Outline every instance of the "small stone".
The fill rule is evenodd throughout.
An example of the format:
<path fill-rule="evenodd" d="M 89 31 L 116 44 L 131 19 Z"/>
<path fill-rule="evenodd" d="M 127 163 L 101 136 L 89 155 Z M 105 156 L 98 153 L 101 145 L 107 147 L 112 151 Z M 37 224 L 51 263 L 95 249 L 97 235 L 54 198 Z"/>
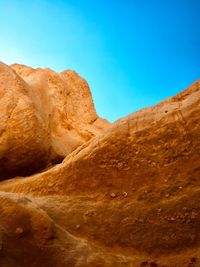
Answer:
<path fill-rule="evenodd" d="M 17 227 L 15 231 L 16 234 L 18 235 L 22 235 L 24 231 L 22 227 Z"/>
<path fill-rule="evenodd" d="M 86 212 L 85 215 L 86 216 L 90 217 L 94 216 L 94 211 L 92 210 L 90 210 Z"/>
<path fill-rule="evenodd" d="M 113 191 L 110 195 L 111 198 L 115 198 L 116 196 L 116 195 Z"/>
<path fill-rule="evenodd" d="M 164 195 L 166 196 L 164 197 L 169 198 L 169 194 L 168 193 Z"/>
<path fill-rule="evenodd" d="M 191 219 L 195 219 L 197 217 L 198 213 L 193 211 L 192 211 L 191 215 Z"/>
<path fill-rule="evenodd" d="M 121 194 L 125 197 L 127 197 L 128 193 L 127 195 L 127 192 L 124 192 Z"/>
<path fill-rule="evenodd" d="M 78 223 L 76 226 L 76 229 L 79 229 L 80 227 L 80 225 Z"/>
<path fill-rule="evenodd" d="M 121 162 L 117 163 L 117 167 L 120 168 L 124 167 L 123 166 L 123 164 L 124 163 Z"/>

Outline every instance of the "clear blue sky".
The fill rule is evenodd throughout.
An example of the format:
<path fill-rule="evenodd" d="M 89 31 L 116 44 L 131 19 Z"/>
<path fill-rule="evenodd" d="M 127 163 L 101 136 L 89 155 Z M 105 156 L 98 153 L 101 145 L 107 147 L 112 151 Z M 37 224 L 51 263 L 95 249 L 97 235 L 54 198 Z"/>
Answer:
<path fill-rule="evenodd" d="M 113 121 L 141 108 L 154 104 L 182 90 L 200 77 L 200 24 L 199 20 L 200 0 L 62 0 L 0 0 L 0 60 L 8 64 L 16 62 L 37 67 L 49 67 L 57 71 L 62 71 L 66 69 L 74 69 L 88 81 L 92 92 L 97 111 L 99 115 Z"/>

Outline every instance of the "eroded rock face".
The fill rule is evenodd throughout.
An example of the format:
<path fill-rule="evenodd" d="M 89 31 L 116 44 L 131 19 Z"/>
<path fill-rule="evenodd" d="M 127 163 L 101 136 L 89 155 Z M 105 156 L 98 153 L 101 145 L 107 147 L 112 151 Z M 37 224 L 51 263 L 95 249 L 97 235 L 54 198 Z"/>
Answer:
<path fill-rule="evenodd" d="M 100 250 L 81 238 L 76 237 L 67 232 L 64 228 L 56 224 L 48 215 L 45 211 L 35 204 L 33 200 L 30 198 L 13 194 L 0 192 L 0 212 L 1 216 L 0 221 L 0 267 L 36 267 L 40 266 L 43 267 L 47 266 L 64 267 L 68 266 L 73 267 L 80 267 L 87 266 L 91 267 L 96 266 L 120 266 L 123 264 L 124 260 L 123 256 L 115 256 L 106 251 Z"/>
<path fill-rule="evenodd" d="M 56 242 L 64 254 L 55 251 L 56 255 L 47 249 L 47 254 L 51 256 L 55 266 L 68 266 L 73 267 L 84 266 L 121 267 L 126 266 L 135 267 L 139 266 L 158 267 L 200 267 L 200 261 L 200 200 L 200 94 L 200 83 L 197 82 L 176 96 L 166 100 L 155 106 L 144 109 L 116 122 L 108 129 L 100 135 L 81 145 L 67 156 L 63 162 L 46 171 L 24 179 L 17 178 L 0 182 L 0 190 L 8 192 L 6 197 L 12 198 L 19 195 L 30 198 L 34 207 L 34 212 L 41 212 L 48 221 L 43 223 L 48 226 L 50 221 L 56 235 L 43 245 Z M 17 234 L 21 236 L 21 226 L 17 226 Z M 10 254 L 6 251 L 3 258 L 8 259 Z M 24 243 L 21 247 L 22 252 L 27 240 L 22 238 Z M 30 241 L 37 246 L 37 242 L 34 238 Z M 12 225 L 7 215 L 7 225 Z M 12 267 L 18 267 L 14 259 Z M 32 70 L 26 69 L 24 76 Z M 44 267 L 48 267 L 48 263 L 44 263 Z M 65 234 L 59 234 L 60 229 Z M 26 257 L 28 264 L 31 260 Z"/>
<path fill-rule="evenodd" d="M 19 175 L 29 175 L 45 167 L 49 164 L 60 161 L 62 159 L 76 148 L 93 137 L 105 130 L 110 125 L 107 121 L 99 118 L 96 113 L 89 88 L 86 81 L 81 78 L 74 71 L 66 71 L 62 73 L 56 73 L 49 69 L 34 69 L 24 66 L 15 64 L 10 67 L 0 62 L 0 167 L 0 179 Z"/>
<path fill-rule="evenodd" d="M 31 194 L 42 195 L 55 193 L 72 194 L 85 194 L 97 192 L 104 193 L 110 188 L 111 192 L 119 191 L 129 193 L 144 186 L 150 186 L 155 187 L 180 180 L 186 183 L 192 180 L 198 180 L 200 161 L 199 155 L 200 147 L 200 140 L 199 136 L 200 130 L 200 89 L 199 82 L 196 83 L 180 94 L 155 106 L 144 109 L 114 123 L 109 129 L 99 136 L 84 144 L 66 157 L 62 164 L 56 166 L 50 170 L 30 178 L 13 183 L 13 190 L 19 192 L 22 184 L 23 191 Z M 29 186 L 33 180 L 34 186 Z M 58 175 L 58 179 L 54 178 Z"/>

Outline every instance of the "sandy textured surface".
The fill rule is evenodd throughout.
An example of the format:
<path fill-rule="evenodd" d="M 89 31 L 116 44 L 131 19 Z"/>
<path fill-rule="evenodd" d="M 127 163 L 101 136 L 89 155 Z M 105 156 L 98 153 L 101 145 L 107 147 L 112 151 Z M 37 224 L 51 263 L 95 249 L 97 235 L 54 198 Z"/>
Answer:
<path fill-rule="evenodd" d="M 93 103 L 91 94 L 87 82 L 74 72 L 69 70 L 61 73 L 57 73 L 49 69 L 34 69 L 21 65 L 14 64 L 10 67 L 0 62 L 0 166 L 0 179 L 8 178 L 21 175 L 29 175 L 54 163 L 61 162 L 63 158 L 85 142 L 96 136 L 106 129 L 110 125 L 107 121 L 99 118 L 96 113 Z"/>
<path fill-rule="evenodd" d="M 183 92 L 154 106 L 142 110 L 115 122 L 108 128 L 84 143 L 67 155 L 63 162 L 29 177 L 18 177 L 0 182 L 0 224 L 1 236 L 0 262 L 2 267 L 53 266 L 59 267 L 66 266 L 72 267 L 89 266 L 114 266 L 180 267 L 200 267 L 200 261 L 200 123 L 200 83 L 196 82 Z M 14 66 L 21 77 L 26 81 L 33 69 L 23 67 L 23 71 Z"/>

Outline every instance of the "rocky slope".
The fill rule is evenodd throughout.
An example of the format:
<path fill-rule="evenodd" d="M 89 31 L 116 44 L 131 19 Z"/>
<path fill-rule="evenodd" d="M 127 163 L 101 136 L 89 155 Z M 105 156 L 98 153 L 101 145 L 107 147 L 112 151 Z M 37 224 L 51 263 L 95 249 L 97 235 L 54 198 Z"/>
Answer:
<path fill-rule="evenodd" d="M 57 73 L 49 69 L 34 69 L 26 66 L 14 64 L 10 67 L 0 62 L 0 167 L 0 179 L 4 179 L 8 177 L 31 174 L 53 163 L 60 162 L 67 155 L 82 144 L 100 133 L 110 125 L 107 121 L 99 118 L 96 113 L 89 88 L 87 82 L 80 77 L 74 71 L 65 71 L 61 73 Z"/>
<path fill-rule="evenodd" d="M 18 177 L 0 182 L 0 211 L 3 216 L 0 220 L 1 238 L 0 262 L 4 267 L 27 266 L 77 266 L 118 266 L 179 267 L 200 267 L 200 259 L 200 165 L 200 83 L 196 82 L 183 92 L 155 106 L 144 109 L 116 122 L 101 134 L 80 146 L 66 157 L 63 162 L 47 170 L 23 179 Z"/>

